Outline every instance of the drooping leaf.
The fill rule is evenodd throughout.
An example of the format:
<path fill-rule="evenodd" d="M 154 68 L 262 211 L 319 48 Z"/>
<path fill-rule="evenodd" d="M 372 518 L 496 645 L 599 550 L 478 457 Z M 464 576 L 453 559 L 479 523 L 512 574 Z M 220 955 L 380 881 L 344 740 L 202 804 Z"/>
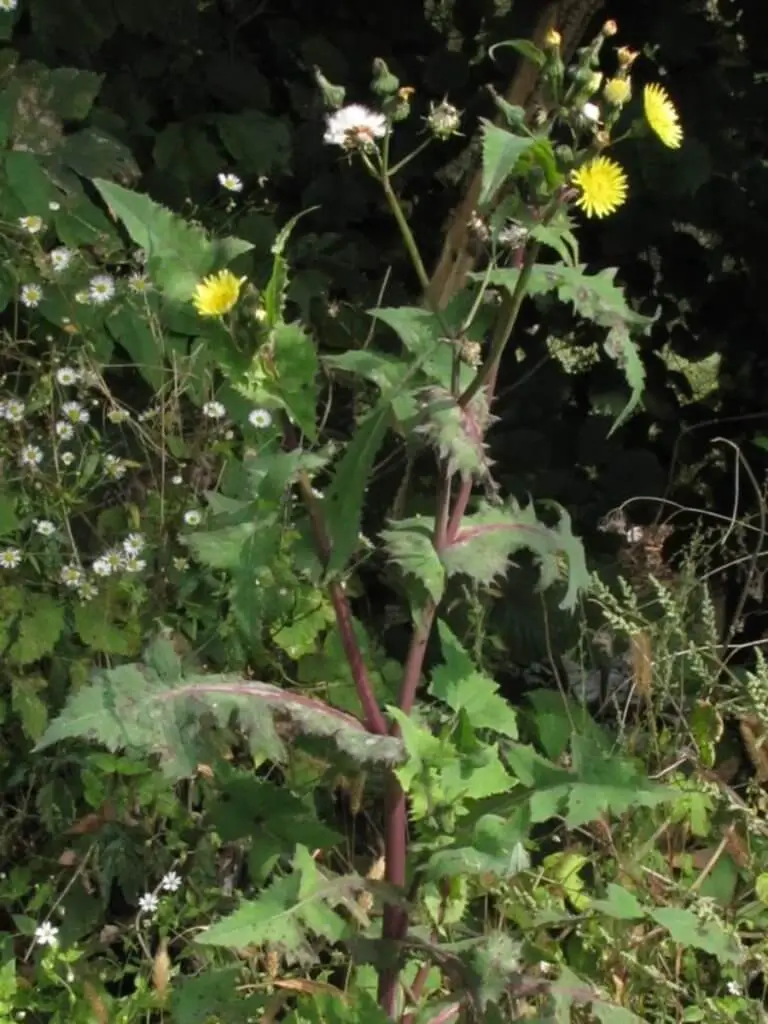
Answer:
<path fill-rule="evenodd" d="M 567 590 L 559 607 L 566 609 L 574 608 L 580 594 L 589 587 L 589 578 L 582 543 L 571 533 L 570 518 L 564 510 L 560 510 L 560 521 L 556 527 L 549 527 L 539 520 L 532 504 L 523 507 L 511 500 L 505 508 L 484 503 L 476 514 L 464 518 L 457 534 L 441 551 L 441 559 L 448 575 L 461 574 L 486 584 L 506 573 L 510 558 L 517 551 L 528 550 L 536 557 L 539 567 L 543 589 L 561 577 L 562 560 L 567 560 Z"/>
<path fill-rule="evenodd" d="M 493 58 L 495 50 L 507 48 L 511 48 L 541 69 L 546 63 L 546 54 L 538 47 L 534 43 L 527 39 L 512 39 L 510 40 L 503 40 L 493 45 L 489 49 L 489 55 Z"/>
<path fill-rule="evenodd" d="M 482 182 L 478 205 L 482 207 L 494 198 L 513 173 L 521 158 L 534 145 L 534 139 L 513 134 L 508 130 L 497 126 L 483 118 L 482 161 Z"/>
<path fill-rule="evenodd" d="M 277 727 L 288 722 L 293 735 L 307 735 L 325 740 L 329 746 L 361 765 L 395 764 L 402 760 L 403 748 L 399 739 L 370 735 L 360 721 L 317 700 L 267 684 L 246 680 L 234 675 L 192 675 L 174 680 L 161 677 L 152 665 L 155 655 L 148 662 L 129 664 L 96 673 L 91 683 L 73 694 L 62 712 L 49 726 L 37 747 L 41 749 L 68 738 L 83 738 L 98 742 L 112 751 L 142 752 L 159 756 L 165 774 L 172 778 L 190 777 L 200 763 L 209 763 L 214 753 L 213 736 L 206 723 L 210 721 L 224 730 L 235 715 L 243 731 L 248 734 L 254 756 L 281 762 L 288 756 Z"/>
<path fill-rule="evenodd" d="M 517 717 L 514 709 L 498 692 L 498 684 L 477 670 L 469 656 L 446 624 L 440 620 L 438 627 L 444 663 L 432 670 L 428 694 L 447 705 L 456 713 L 463 711 L 474 729 L 485 729 L 517 739 Z"/>
<path fill-rule="evenodd" d="M 630 387 L 630 397 L 624 408 L 616 418 L 609 432 L 609 436 L 615 432 L 628 418 L 637 407 L 641 401 L 645 385 L 645 370 L 636 345 L 632 341 L 628 328 L 623 324 L 611 328 L 604 344 L 604 350 L 617 364 L 624 374 L 626 380 Z"/>

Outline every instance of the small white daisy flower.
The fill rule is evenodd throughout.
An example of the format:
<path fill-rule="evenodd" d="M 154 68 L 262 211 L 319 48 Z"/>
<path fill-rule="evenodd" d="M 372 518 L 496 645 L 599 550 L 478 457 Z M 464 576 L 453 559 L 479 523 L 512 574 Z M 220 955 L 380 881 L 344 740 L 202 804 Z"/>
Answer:
<path fill-rule="evenodd" d="M 57 944 L 59 929 L 49 922 L 45 922 L 35 929 L 35 940 L 38 945 L 54 947 Z"/>
<path fill-rule="evenodd" d="M 141 248 L 137 248 L 133 254 L 132 258 L 135 263 L 142 266 L 146 264 L 148 260 L 148 254 L 145 249 Z"/>
<path fill-rule="evenodd" d="M 75 293 L 74 298 L 75 302 L 81 305 L 86 305 L 90 304 L 91 298 L 89 291 L 84 289 L 81 289 Z"/>
<path fill-rule="evenodd" d="M 63 246 L 52 249 L 49 255 L 49 257 L 53 271 L 59 273 L 68 267 L 73 257 L 73 251 L 67 247 Z"/>
<path fill-rule="evenodd" d="M 25 445 L 21 450 L 19 456 L 19 462 L 22 466 L 29 467 L 34 467 L 39 465 L 43 457 L 43 452 L 37 445 Z"/>
<path fill-rule="evenodd" d="M 215 401 L 211 401 L 204 404 L 203 409 L 203 414 L 210 419 L 221 419 L 226 416 L 226 410 L 222 403 Z"/>
<path fill-rule="evenodd" d="M 114 296 L 116 288 L 114 279 L 111 275 L 105 274 L 101 274 L 93 277 L 89 282 L 88 293 L 91 301 L 98 304 L 102 304 L 108 301 Z"/>
<path fill-rule="evenodd" d="M 145 569 L 147 564 L 145 560 L 139 558 L 134 555 L 126 555 L 123 561 L 123 567 L 126 572 L 131 573 L 137 573 L 141 572 Z"/>
<path fill-rule="evenodd" d="M 77 586 L 78 594 L 82 602 L 87 602 L 93 600 L 99 593 L 97 586 L 91 581 L 86 580 Z"/>
<path fill-rule="evenodd" d="M 36 308 L 42 299 L 43 295 L 42 289 L 39 284 L 29 283 L 22 286 L 20 294 L 20 300 L 22 304 L 28 308 Z"/>
<path fill-rule="evenodd" d="M 123 542 L 123 549 L 126 554 L 131 555 L 136 555 L 142 552 L 146 546 L 146 539 L 142 534 L 134 532 L 128 535 Z"/>
<path fill-rule="evenodd" d="M 64 466 L 68 467 L 75 461 L 75 457 L 74 453 L 68 451 L 64 451 L 59 457 Z"/>
<path fill-rule="evenodd" d="M 185 523 L 189 526 L 198 526 L 202 521 L 202 514 L 197 510 L 192 509 L 185 512 L 183 518 Z"/>
<path fill-rule="evenodd" d="M 89 422 L 90 418 L 90 414 L 79 402 L 73 401 L 62 403 L 61 412 L 65 420 L 73 424 L 85 424 Z"/>
<path fill-rule="evenodd" d="M 21 563 L 22 557 L 20 550 L 16 548 L 11 547 L 0 550 L 0 568 L 9 569 L 15 568 Z"/>
<path fill-rule="evenodd" d="M 98 577 L 106 577 L 112 575 L 113 571 L 113 568 L 105 558 L 101 557 L 95 560 L 92 565 L 92 570 Z"/>
<path fill-rule="evenodd" d="M 248 419 L 249 423 L 254 427 L 258 429 L 268 428 L 272 424 L 273 420 L 272 416 L 268 410 L 264 409 L 255 409 L 250 412 Z"/>
<path fill-rule="evenodd" d="M 148 291 L 150 286 L 149 279 L 146 274 L 140 273 L 132 273 L 128 280 L 128 286 L 130 290 L 136 294 L 142 294 Z"/>
<path fill-rule="evenodd" d="M 111 572 L 117 572 L 124 568 L 125 564 L 125 557 L 123 551 L 115 548 L 110 548 L 102 555 L 100 560 L 109 566 Z"/>
<path fill-rule="evenodd" d="M 37 215 L 19 217 L 19 226 L 29 234 L 35 234 L 39 233 L 43 226 L 43 221 L 41 217 Z"/>
<path fill-rule="evenodd" d="M 49 202 L 48 207 L 53 212 L 58 212 L 61 208 L 61 204 L 57 201 L 54 200 Z"/>
<path fill-rule="evenodd" d="M 219 173 L 217 177 L 220 185 L 229 192 L 241 192 L 243 188 L 243 183 L 239 177 L 232 173 Z"/>
<path fill-rule="evenodd" d="M 327 116 L 327 126 L 324 138 L 326 143 L 340 146 L 345 149 L 368 148 L 372 146 L 377 138 L 385 136 L 387 129 L 387 121 L 383 114 L 372 111 L 361 104 L 351 104 Z"/>
<path fill-rule="evenodd" d="M 74 435 L 74 428 L 72 423 L 62 420 L 56 422 L 54 430 L 58 439 L 66 441 L 71 439 Z"/>
<path fill-rule="evenodd" d="M 738 996 L 742 994 L 742 989 L 738 982 L 732 980 L 728 981 L 726 987 L 729 994 L 733 996 Z"/>
<path fill-rule="evenodd" d="M 19 423 L 23 418 L 25 410 L 25 405 L 21 400 L 15 399 L 10 399 L 6 402 L 2 403 L 2 407 L 0 410 L 0 416 L 10 422 Z"/>
<path fill-rule="evenodd" d="M 70 563 L 61 568 L 59 579 L 66 587 L 75 589 L 81 587 L 84 580 L 84 576 L 82 571 L 75 563 Z"/>
<path fill-rule="evenodd" d="M 18 0 L 0 0 L 0 11 L 9 13 L 13 11 L 17 8 L 18 4 Z"/>
<path fill-rule="evenodd" d="M 181 474 L 175 474 L 171 479 L 171 483 L 177 486 L 183 484 L 183 478 Z"/>
<path fill-rule="evenodd" d="M 167 892 L 177 892 L 181 886 L 182 882 L 181 876 L 173 870 L 164 875 L 160 883 L 160 888 Z"/>
<path fill-rule="evenodd" d="M 71 386 L 77 383 L 81 376 L 80 372 L 74 368 L 69 366 L 65 366 L 57 369 L 55 374 L 56 380 L 61 386 Z"/>
<path fill-rule="evenodd" d="M 34 520 L 35 533 L 47 537 L 54 535 L 56 531 L 56 526 L 52 521 L 44 519 Z"/>
<path fill-rule="evenodd" d="M 153 893 L 146 893 L 139 898 L 139 908 L 142 913 L 150 914 L 155 912 L 159 905 L 158 897 Z"/>
<path fill-rule="evenodd" d="M 113 479 L 119 479 L 123 477 L 127 471 L 127 467 L 121 459 L 113 455 L 106 455 L 104 459 L 104 469 L 108 476 Z"/>
<path fill-rule="evenodd" d="M 186 571 L 189 567 L 189 563 L 188 559 L 181 557 L 174 557 L 172 560 L 172 564 L 174 569 L 180 572 Z"/>

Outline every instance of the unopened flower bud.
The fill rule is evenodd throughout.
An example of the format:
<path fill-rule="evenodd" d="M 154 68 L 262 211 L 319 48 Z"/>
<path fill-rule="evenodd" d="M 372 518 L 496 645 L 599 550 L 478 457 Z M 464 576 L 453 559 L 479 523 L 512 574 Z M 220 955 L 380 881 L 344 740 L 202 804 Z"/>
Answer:
<path fill-rule="evenodd" d="M 616 35 L 618 31 L 618 26 L 616 20 L 610 19 L 603 24 L 602 32 L 605 37 L 612 37 Z"/>
<path fill-rule="evenodd" d="M 384 98 L 392 96 L 396 94 L 400 87 L 399 79 L 390 71 L 385 61 L 380 58 L 375 58 L 373 62 L 373 78 L 371 82 L 371 90 L 378 96 Z"/>
<path fill-rule="evenodd" d="M 590 122 L 597 123 L 600 119 L 600 109 L 596 104 L 589 102 L 583 105 L 581 112 L 583 118 Z"/>
<path fill-rule="evenodd" d="M 335 86 L 326 79 L 319 67 L 314 67 L 314 78 L 321 91 L 325 108 L 332 110 L 337 110 L 343 106 L 346 92 L 345 87 L 341 86 Z"/>
<path fill-rule="evenodd" d="M 616 77 L 607 81 L 603 89 L 603 97 L 610 106 L 618 108 L 622 106 L 628 101 L 631 96 L 631 84 L 628 78 L 622 77 Z"/>
<path fill-rule="evenodd" d="M 460 114 L 456 108 L 444 99 L 438 106 L 432 106 L 430 113 L 426 120 L 429 127 L 435 138 L 445 140 L 458 133 L 460 121 Z"/>
<path fill-rule="evenodd" d="M 599 72 L 593 72 L 587 84 L 587 91 L 590 95 L 594 95 L 601 87 L 603 80 L 603 74 Z"/>
<path fill-rule="evenodd" d="M 547 33 L 545 37 L 544 44 L 547 48 L 555 49 L 561 47 L 562 39 L 560 32 L 553 28 L 551 28 Z"/>

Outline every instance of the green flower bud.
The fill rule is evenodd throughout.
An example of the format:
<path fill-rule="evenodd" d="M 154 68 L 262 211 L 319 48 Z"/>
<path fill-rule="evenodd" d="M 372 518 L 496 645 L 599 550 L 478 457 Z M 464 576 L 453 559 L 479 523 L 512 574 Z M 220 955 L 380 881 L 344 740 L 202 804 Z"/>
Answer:
<path fill-rule="evenodd" d="M 371 89 L 377 96 L 386 98 L 395 95 L 400 87 L 399 79 L 391 73 L 385 61 L 380 58 L 375 58 L 373 62 L 373 78 L 371 84 Z"/>
<path fill-rule="evenodd" d="M 322 94 L 324 104 L 327 109 L 336 110 L 343 106 L 346 92 L 345 87 L 341 86 L 335 86 L 326 79 L 319 67 L 313 68 L 315 80 Z"/>

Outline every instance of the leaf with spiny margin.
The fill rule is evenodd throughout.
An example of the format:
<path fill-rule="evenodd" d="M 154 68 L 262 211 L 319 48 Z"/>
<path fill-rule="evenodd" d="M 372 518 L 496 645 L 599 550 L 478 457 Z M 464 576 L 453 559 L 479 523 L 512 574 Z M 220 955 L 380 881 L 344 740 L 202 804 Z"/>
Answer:
<path fill-rule="evenodd" d="M 314 341 L 299 323 L 280 323 L 274 327 L 272 334 L 274 368 L 276 376 L 271 388 L 284 406 L 290 418 L 313 443 L 317 439 L 316 418 L 318 391 L 318 359 Z"/>
<path fill-rule="evenodd" d="M 479 204 L 481 208 L 494 198 L 515 170 L 521 158 L 534 144 L 534 138 L 517 136 L 485 119 L 482 119 L 483 136 L 482 143 L 482 180 Z"/>
<path fill-rule="evenodd" d="M 406 349 L 415 359 L 419 369 L 432 380 L 447 389 L 451 390 L 453 366 L 453 345 L 445 336 L 445 330 L 441 319 L 428 310 L 416 307 L 376 308 L 369 311 L 371 316 L 389 326 L 398 336 Z M 460 375 L 460 385 L 463 390 L 474 376 L 474 370 L 463 364 Z"/>
<path fill-rule="evenodd" d="M 523 508 L 512 499 L 505 508 L 483 503 L 476 514 L 464 518 L 457 534 L 441 551 L 441 559 L 448 575 L 463 574 L 488 586 L 496 577 L 505 575 L 511 557 L 516 551 L 529 550 L 538 561 L 541 587 L 545 588 L 560 578 L 563 557 L 568 561 L 568 583 L 566 593 L 560 604 L 561 609 L 573 609 L 581 593 L 590 585 L 583 544 L 572 534 L 570 516 L 560 508 L 560 520 L 556 527 L 550 527 L 538 520 L 533 503 Z"/>
<path fill-rule="evenodd" d="M 189 301 L 194 294 L 196 286 L 204 276 L 220 268 L 224 262 L 253 248 L 251 243 L 235 238 L 213 241 L 202 228 L 191 224 L 147 196 L 102 179 L 94 178 L 93 183 L 101 194 L 114 218 L 120 220 L 134 243 L 146 251 L 148 258 L 147 267 L 154 284 L 169 298 L 182 302 Z"/>
<path fill-rule="evenodd" d="M 62 713 L 49 725 L 36 749 L 42 749 L 66 739 L 79 738 L 101 743 L 113 752 L 120 750 L 158 755 L 165 775 L 173 780 L 192 776 L 200 763 L 212 763 L 217 753 L 207 721 L 226 730 L 235 715 L 242 730 L 248 735 L 254 757 L 284 763 L 288 755 L 279 735 L 279 726 L 288 721 L 292 737 L 308 736 L 325 740 L 330 749 L 358 764 L 392 766 L 401 763 L 405 752 L 400 739 L 371 735 L 358 720 L 316 700 L 267 684 L 243 679 L 237 675 L 193 674 L 176 679 L 173 658 L 158 645 L 168 645 L 170 641 L 161 638 L 151 647 L 144 662 L 96 672 L 91 683 L 71 695 Z"/>
<path fill-rule="evenodd" d="M 272 246 L 271 251 L 274 259 L 270 278 L 263 292 L 262 299 L 265 316 L 264 327 L 268 330 L 274 329 L 278 324 L 282 323 L 289 283 L 288 263 L 285 257 L 285 250 L 291 235 L 297 223 L 302 217 L 319 208 L 315 206 L 299 213 L 290 219 L 279 232 Z"/>
<path fill-rule="evenodd" d="M 474 478 L 487 479 L 490 473 L 490 461 L 487 455 L 484 439 L 490 419 L 486 396 L 484 390 L 477 394 L 468 405 L 462 407 L 449 391 L 439 388 L 427 388 L 420 396 L 422 400 L 416 432 L 426 437 L 450 475 L 458 474 L 464 479 Z"/>
<path fill-rule="evenodd" d="M 433 521 L 422 517 L 417 517 L 392 521 L 388 529 L 381 531 L 381 536 L 392 559 L 406 575 L 412 576 L 422 584 L 436 603 L 440 601 L 444 591 L 445 571 L 435 548 L 433 536 L 434 530 Z"/>
<path fill-rule="evenodd" d="M 202 945 L 239 949 L 266 946 L 279 952 L 289 965 L 298 963 L 306 968 L 317 961 L 317 936 L 332 944 L 338 943 L 350 930 L 350 925 L 335 909 L 338 905 L 348 909 L 354 902 L 354 894 L 365 887 L 356 876 L 327 878 L 319 869 L 306 848 L 299 845 L 294 858 L 292 873 L 273 881 L 256 900 L 243 902 L 235 912 L 217 922 L 195 939 Z"/>
<path fill-rule="evenodd" d="M 439 621 L 438 626 L 444 664 L 432 670 L 428 694 L 447 705 L 456 713 L 463 711 L 474 729 L 486 729 L 516 739 L 518 735 L 516 714 L 514 709 L 498 692 L 498 684 L 478 670 L 469 656 L 445 622 Z"/>
<path fill-rule="evenodd" d="M 386 398 L 382 398 L 372 412 L 358 425 L 337 466 L 323 504 L 325 522 L 331 547 L 330 555 L 326 568 L 328 576 L 342 571 L 358 546 L 361 526 L 362 508 L 365 492 L 377 453 L 383 441 L 391 416 L 391 402 Z"/>
<path fill-rule="evenodd" d="M 322 361 L 328 367 L 357 375 L 371 381 L 383 392 L 396 388 L 404 378 L 408 369 L 401 359 L 370 350 L 351 350 L 339 355 L 323 357 Z"/>
<path fill-rule="evenodd" d="M 624 408 L 615 419 L 608 434 L 609 437 L 623 424 L 640 403 L 645 387 L 645 369 L 637 347 L 632 341 L 628 330 L 624 323 L 611 328 L 604 343 L 604 350 L 617 364 L 624 374 L 626 380 L 630 387 L 630 397 Z"/>

